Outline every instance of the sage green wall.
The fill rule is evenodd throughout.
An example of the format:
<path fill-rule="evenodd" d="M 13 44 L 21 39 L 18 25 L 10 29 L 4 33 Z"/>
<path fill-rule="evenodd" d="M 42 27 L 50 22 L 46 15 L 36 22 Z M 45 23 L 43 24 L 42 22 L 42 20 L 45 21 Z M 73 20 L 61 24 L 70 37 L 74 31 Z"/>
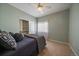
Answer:
<path fill-rule="evenodd" d="M 1 3 L 3 4 L 0 3 L 0 29 L 4 30 L 8 32 L 11 32 L 9 31 L 16 33 L 14 32 L 19 32 L 20 31 L 19 20 L 20 19 L 28 20 L 30 24 L 29 23 L 30 27 L 28 28 L 31 30 L 29 30 L 31 33 L 35 33 L 36 29 L 36 19 L 32 16 L 28 14 L 27 14 L 24 12 L 14 7 L 9 5 L 10 4 L 5 4 Z"/>
<path fill-rule="evenodd" d="M 48 38 L 52 40 L 55 40 L 63 42 L 68 42 L 68 38 L 69 30 L 69 10 L 66 10 L 59 12 L 49 15 L 39 18 L 38 19 L 38 23 L 41 22 L 48 21 Z"/>
<path fill-rule="evenodd" d="M 72 7 L 70 9 L 70 20 L 69 25 L 70 23 L 69 30 L 69 38 L 70 44 L 76 53 L 79 55 L 79 4 L 72 4 Z"/>

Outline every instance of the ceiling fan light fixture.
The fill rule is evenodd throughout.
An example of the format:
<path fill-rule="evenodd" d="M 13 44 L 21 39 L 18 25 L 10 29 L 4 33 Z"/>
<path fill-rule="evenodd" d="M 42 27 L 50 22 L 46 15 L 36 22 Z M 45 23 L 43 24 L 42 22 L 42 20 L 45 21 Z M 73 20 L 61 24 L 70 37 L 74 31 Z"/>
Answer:
<path fill-rule="evenodd" d="M 41 11 L 39 12 L 43 11 L 43 6 L 39 3 L 37 6 L 38 11 Z"/>
<path fill-rule="evenodd" d="M 43 11 L 43 8 L 42 7 L 38 7 L 39 12 L 40 11 Z"/>

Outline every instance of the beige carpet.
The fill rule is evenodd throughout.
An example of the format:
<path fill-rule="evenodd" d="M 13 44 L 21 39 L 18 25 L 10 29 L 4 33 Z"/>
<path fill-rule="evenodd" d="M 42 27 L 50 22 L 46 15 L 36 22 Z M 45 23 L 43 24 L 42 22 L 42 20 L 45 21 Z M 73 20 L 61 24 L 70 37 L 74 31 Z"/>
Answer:
<path fill-rule="evenodd" d="M 72 51 L 68 45 L 64 44 L 51 41 L 47 41 L 47 44 L 45 48 L 40 52 L 38 56 L 73 56 L 74 55 Z"/>

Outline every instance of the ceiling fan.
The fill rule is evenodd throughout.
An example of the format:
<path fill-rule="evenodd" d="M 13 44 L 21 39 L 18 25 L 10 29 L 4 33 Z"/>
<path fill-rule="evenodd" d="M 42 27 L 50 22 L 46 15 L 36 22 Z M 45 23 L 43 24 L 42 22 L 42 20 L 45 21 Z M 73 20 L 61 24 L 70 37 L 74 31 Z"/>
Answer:
<path fill-rule="evenodd" d="M 38 11 L 40 11 L 40 12 L 44 10 L 44 9 L 48 9 L 52 7 L 50 6 L 49 6 L 44 3 L 38 3 L 37 6 Z"/>

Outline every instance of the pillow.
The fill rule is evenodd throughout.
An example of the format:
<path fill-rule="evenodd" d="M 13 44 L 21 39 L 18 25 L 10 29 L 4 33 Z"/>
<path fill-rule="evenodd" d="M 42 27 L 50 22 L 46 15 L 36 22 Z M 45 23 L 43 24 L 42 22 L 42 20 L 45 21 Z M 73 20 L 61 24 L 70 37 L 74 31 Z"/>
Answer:
<path fill-rule="evenodd" d="M 0 28 L 0 34 L 2 32 Z"/>
<path fill-rule="evenodd" d="M 23 36 L 21 33 L 16 33 L 15 32 L 14 37 L 17 43 L 18 42 L 20 41 L 23 40 L 24 37 Z"/>
<path fill-rule="evenodd" d="M 4 32 L 0 33 L 0 45 L 6 49 L 16 49 L 17 44 L 16 43 L 15 39 L 8 33 L 7 32 Z"/>
<path fill-rule="evenodd" d="M 14 33 L 10 32 L 9 33 L 14 39 Z"/>
<path fill-rule="evenodd" d="M 24 33 L 20 33 L 23 37 L 24 37 Z"/>

